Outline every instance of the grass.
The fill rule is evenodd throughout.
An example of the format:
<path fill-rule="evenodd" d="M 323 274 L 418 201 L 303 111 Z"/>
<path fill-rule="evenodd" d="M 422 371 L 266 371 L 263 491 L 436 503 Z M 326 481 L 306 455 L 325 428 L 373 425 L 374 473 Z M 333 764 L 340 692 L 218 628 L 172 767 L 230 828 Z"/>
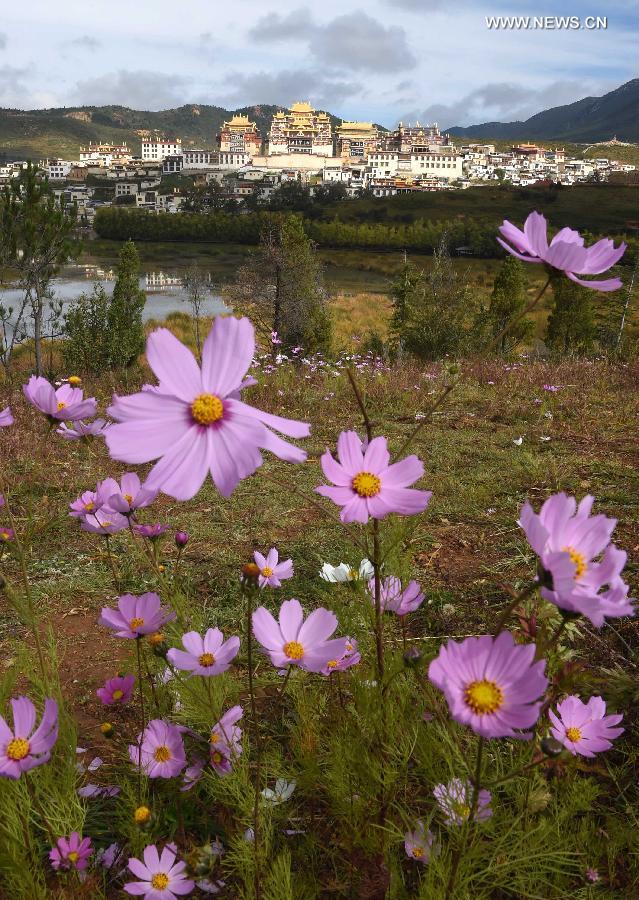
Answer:
<path fill-rule="evenodd" d="M 408 625 L 408 639 L 429 659 L 445 637 L 483 633 L 493 625 L 507 598 L 506 586 L 524 582 L 534 574 L 534 559 L 515 520 L 522 502 L 529 498 L 536 508 L 554 491 L 596 495 L 598 510 L 619 519 L 615 540 L 629 550 L 628 581 L 637 588 L 639 533 L 636 499 L 639 488 L 634 430 L 639 412 L 639 367 L 600 360 L 557 363 L 522 359 L 463 362 L 468 377 L 419 434 L 412 449 L 425 463 L 422 486 L 435 492 L 426 514 L 406 520 L 388 564 L 400 576 L 419 580 L 427 600 Z M 375 718 L 366 682 L 346 681 L 346 703 L 357 703 L 361 715 L 340 723 L 338 696 L 311 689 L 305 679 L 291 679 L 290 699 L 277 699 L 277 678 L 260 662 L 259 708 L 264 714 L 264 779 L 294 771 L 299 782 L 292 812 L 265 815 L 265 840 L 277 850 L 264 866 L 265 896 L 275 900 L 354 896 L 398 900 L 443 896 L 455 840 L 425 868 L 399 862 L 407 815 L 431 815 L 431 784 L 459 771 L 472 747 L 462 734 L 456 748 L 448 731 L 432 722 L 423 739 L 409 725 L 431 695 L 418 677 L 410 694 L 397 693 L 385 725 L 398 741 L 385 751 L 396 794 L 389 817 L 390 874 L 370 854 L 378 835 L 369 815 L 377 777 L 367 729 Z M 272 375 L 261 374 L 249 400 L 257 407 L 312 423 L 306 464 L 289 467 L 271 457 L 225 501 L 208 484 L 187 504 L 161 496 L 147 518 L 190 533 L 178 594 L 190 627 L 216 624 L 227 634 L 242 632 L 242 608 L 237 574 L 256 548 L 275 546 L 295 563 L 295 577 L 280 596 L 296 596 L 308 607 L 324 604 L 336 610 L 345 633 L 358 634 L 363 655 L 373 652 L 364 638 L 367 619 L 357 593 L 327 586 L 316 575 L 323 562 L 359 564 L 361 553 L 317 506 L 313 488 L 323 480 L 318 459 L 342 428 L 362 428 L 361 415 L 344 372 L 283 365 Z M 457 875 L 460 898 L 592 896 L 582 873 L 592 865 L 602 874 L 601 897 L 631 896 L 637 872 L 631 857 L 636 847 L 636 707 L 630 703 L 626 676 L 610 677 L 602 671 L 617 662 L 624 673 L 637 665 L 637 621 L 625 618 L 598 633 L 581 624 L 568 630 L 563 660 L 577 667 L 583 691 L 600 692 L 625 715 L 626 735 L 607 754 L 576 766 L 545 764 L 532 781 L 525 805 L 514 782 L 500 791 L 493 825 L 464 854 Z M 43 629 L 53 628 L 60 662 L 61 688 L 74 720 L 78 743 L 114 766 L 117 747 L 97 731 L 105 713 L 94 694 L 105 678 L 132 664 L 129 642 L 108 639 L 95 623 L 101 607 L 112 602 L 115 594 L 103 540 L 84 533 L 65 512 L 69 501 L 107 475 L 118 476 L 128 468 L 109 459 L 102 442 L 86 448 L 61 441 L 21 399 L 20 378 L 4 386 L 1 407 L 10 401 L 18 423 L 3 434 L 4 477 L 20 529 L 29 528 L 32 548 L 28 568 Z M 376 430 L 384 433 L 395 453 L 448 378 L 443 366 L 406 363 L 374 372 L 364 366 L 357 377 Z M 193 835 L 222 833 L 227 849 L 225 875 L 232 896 L 251 896 L 250 863 L 236 820 L 250 823 L 250 770 L 242 767 L 236 779 L 206 780 L 206 830 L 201 834 L 197 810 L 188 813 Z M 136 853 L 148 840 L 164 839 L 177 828 L 173 803 L 160 785 L 152 799 L 164 807 L 148 833 L 132 832 L 126 816 L 133 797 L 124 794 L 114 809 L 89 804 L 83 832 L 99 835 L 118 825 Z M 0 650 L 5 670 L 2 693 L 29 677 L 26 630 L 0 594 Z M 127 549 L 127 539 L 116 535 L 110 543 L 124 584 L 136 594 L 167 583 L 141 571 L 139 553 Z M 129 393 L 151 376 L 144 368 L 129 373 L 126 383 L 112 378 L 87 379 L 83 388 L 105 408 L 113 391 Z M 492 777 L 499 777 L 527 748 L 505 741 L 488 751 Z M 401 663 L 402 635 L 391 621 L 386 626 L 390 666 Z M 183 693 L 184 716 L 206 728 L 206 713 Z M 159 555 L 171 580 L 176 566 L 175 549 L 167 539 Z M 357 307 L 342 303 L 342 315 L 351 322 L 376 301 L 369 295 Z M 350 812 L 344 794 L 354 778 L 359 797 Z M 21 576 L 11 557 L 1 571 L 13 583 Z M 136 728 L 132 712 L 124 711 L 118 727 L 127 732 Z M 292 842 L 276 836 L 291 826 L 304 832 Z M 188 335 L 188 320 L 174 316 L 171 327 Z M 78 811 L 59 814 L 61 823 L 83 821 Z M 283 755 L 276 738 L 285 731 L 291 748 Z M 553 608 L 541 604 L 537 618 L 542 624 Z M 91 883 L 94 897 L 116 896 Z M 275 609 L 280 595 L 265 600 Z"/>

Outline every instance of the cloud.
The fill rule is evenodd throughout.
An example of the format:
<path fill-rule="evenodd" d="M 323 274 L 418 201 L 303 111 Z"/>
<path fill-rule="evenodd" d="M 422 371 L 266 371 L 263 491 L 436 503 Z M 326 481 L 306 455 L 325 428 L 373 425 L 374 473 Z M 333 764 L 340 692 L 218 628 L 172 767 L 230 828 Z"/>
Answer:
<path fill-rule="evenodd" d="M 262 17 L 248 32 L 249 36 L 258 43 L 265 43 L 283 41 L 293 38 L 311 39 L 316 29 L 308 10 L 302 7 L 301 9 L 291 11 L 287 16 L 281 16 L 276 13 L 270 13 Z"/>
<path fill-rule="evenodd" d="M 256 43 L 276 43 L 294 39 L 306 42 L 310 53 L 317 63 L 334 67 L 338 69 L 384 72 L 400 71 L 413 67 L 417 61 L 410 49 L 404 29 L 397 26 L 386 27 L 366 13 L 357 11 L 339 16 L 323 25 L 315 24 L 307 9 L 301 8 L 283 16 L 273 12 L 263 16 L 248 32 L 249 37 Z"/>
<path fill-rule="evenodd" d="M 398 7 L 413 12 L 424 12 L 437 11 L 447 8 L 443 0 L 387 0 L 387 3 L 395 8 Z M 453 12 L 449 6 L 447 10 Z"/>
<path fill-rule="evenodd" d="M 425 122 L 438 122 L 442 128 L 482 123 L 488 121 L 520 121 L 548 108 L 571 103 L 582 98 L 588 94 L 588 85 L 581 81 L 565 80 L 557 80 L 541 88 L 531 88 L 504 82 L 486 84 L 461 97 L 458 101 L 448 104 L 433 104 L 420 111 L 412 110 L 404 116 L 405 120 L 419 119 Z"/>
<path fill-rule="evenodd" d="M 185 77 L 174 74 L 144 70 L 133 71 L 129 70 L 120 70 L 77 82 L 74 93 L 76 103 L 96 106 L 118 104 L 141 110 L 156 110 L 179 106 L 184 103 L 184 92 L 188 81 Z"/>
<path fill-rule="evenodd" d="M 233 88 L 220 100 L 224 105 L 237 107 L 258 103 L 271 104 L 287 107 L 296 100 L 308 100 L 317 107 L 326 109 L 362 92 L 362 87 L 359 83 L 325 75 L 321 70 L 307 69 L 309 70 L 294 69 L 271 73 L 263 71 L 252 73 L 230 72 L 224 82 Z"/>
<path fill-rule="evenodd" d="M 8 65 L 0 66 L 0 104 L 10 108 L 19 107 L 30 101 L 30 92 L 23 79 L 30 74 L 29 68 L 21 68 Z"/>
<path fill-rule="evenodd" d="M 0 32 L 0 50 L 6 48 L 7 44 L 7 36 L 4 32 Z"/>
<path fill-rule="evenodd" d="M 67 46 L 74 47 L 91 51 L 99 49 L 102 46 L 102 42 L 96 38 L 88 35 L 83 35 L 66 42 Z"/>

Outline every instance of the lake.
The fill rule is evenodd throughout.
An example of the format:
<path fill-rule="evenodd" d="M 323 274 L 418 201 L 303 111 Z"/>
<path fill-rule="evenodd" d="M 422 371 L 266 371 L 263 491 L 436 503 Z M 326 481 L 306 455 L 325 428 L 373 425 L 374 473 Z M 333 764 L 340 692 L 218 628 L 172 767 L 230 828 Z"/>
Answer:
<path fill-rule="evenodd" d="M 185 270 L 196 264 L 209 278 L 210 294 L 203 306 L 203 315 L 213 315 L 227 310 L 221 295 L 225 285 L 232 281 L 237 270 L 254 248 L 238 245 L 215 244 L 147 243 L 136 244 L 141 260 L 140 286 L 147 296 L 143 319 L 161 319 L 175 311 L 189 311 L 188 299 L 182 283 Z M 397 253 L 322 250 L 320 254 L 324 268 L 325 280 L 329 294 L 387 293 L 390 279 L 401 266 L 402 256 Z M 108 293 L 112 292 L 115 280 L 115 270 L 121 243 L 112 241 L 90 240 L 85 242 L 77 262 L 64 266 L 52 283 L 53 292 L 65 308 L 82 293 L 91 291 L 94 283 L 100 283 Z M 0 303 L 18 308 L 22 292 L 9 286 L 0 292 Z"/>

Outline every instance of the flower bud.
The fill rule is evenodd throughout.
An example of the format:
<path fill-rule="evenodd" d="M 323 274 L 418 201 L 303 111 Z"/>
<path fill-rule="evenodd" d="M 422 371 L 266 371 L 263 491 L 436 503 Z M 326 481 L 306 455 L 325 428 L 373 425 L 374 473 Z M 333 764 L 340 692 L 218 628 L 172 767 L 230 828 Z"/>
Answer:
<path fill-rule="evenodd" d="M 154 654 L 160 657 L 166 657 L 168 649 L 166 643 L 164 634 L 161 632 L 156 632 L 148 636 L 148 641 Z"/>
<path fill-rule="evenodd" d="M 80 385 L 82 382 L 82 378 L 76 375 L 72 375 L 67 378 L 67 380 L 68 384 L 75 387 L 76 386 Z"/>
<path fill-rule="evenodd" d="M 134 821 L 136 825 L 140 826 L 144 826 L 150 821 L 151 817 L 151 811 L 146 805 L 141 805 L 135 809 L 133 816 Z"/>
<path fill-rule="evenodd" d="M 422 661 L 422 652 L 415 646 L 410 646 L 405 652 L 403 656 L 405 666 L 408 668 L 418 668 Z"/>
<path fill-rule="evenodd" d="M 181 549 L 187 545 L 190 539 L 190 535 L 184 531 L 178 531 L 175 535 L 175 543 L 177 547 Z"/>
<path fill-rule="evenodd" d="M 114 725 L 108 722 L 103 722 L 99 727 L 100 732 L 107 738 L 111 738 L 114 735 L 115 731 Z"/>
<path fill-rule="evenodd" d="M 559 756 L 563 751 L 564 747 L 559 741 L 552 737 L 547 737 L 541 741 L 541 748 L 545 755 L 551 757 Z"/>
<path fill-rule="evenodd" d="M 245 583 L 256 584 L 260 573 L 259 567 L 254 562 L 245 564 L 242 568 L 242 579 Z"/>

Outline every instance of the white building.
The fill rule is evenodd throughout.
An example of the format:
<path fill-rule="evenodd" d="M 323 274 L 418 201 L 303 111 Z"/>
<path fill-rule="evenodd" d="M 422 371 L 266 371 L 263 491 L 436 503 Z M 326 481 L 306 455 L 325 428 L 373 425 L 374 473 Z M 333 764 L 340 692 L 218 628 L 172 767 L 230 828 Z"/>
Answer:
<path fill-rule="evenodd" d="M 142 140 L 142 160 L 146 162 L 149 161 L 160 161 L 169 156 L 182 155 L 182 143 L 180 138 L 168 139 L 155 137 L 154 139 L 146 140 Z"/>
<path fill-rule="evenodd" d="M 56 160 L 54 161 L 49 161 L 45 167 L 46 176 L 51 180 L 64 180 L 69 174 L 73 165 L 71 162 L 62 160 Z"/>

